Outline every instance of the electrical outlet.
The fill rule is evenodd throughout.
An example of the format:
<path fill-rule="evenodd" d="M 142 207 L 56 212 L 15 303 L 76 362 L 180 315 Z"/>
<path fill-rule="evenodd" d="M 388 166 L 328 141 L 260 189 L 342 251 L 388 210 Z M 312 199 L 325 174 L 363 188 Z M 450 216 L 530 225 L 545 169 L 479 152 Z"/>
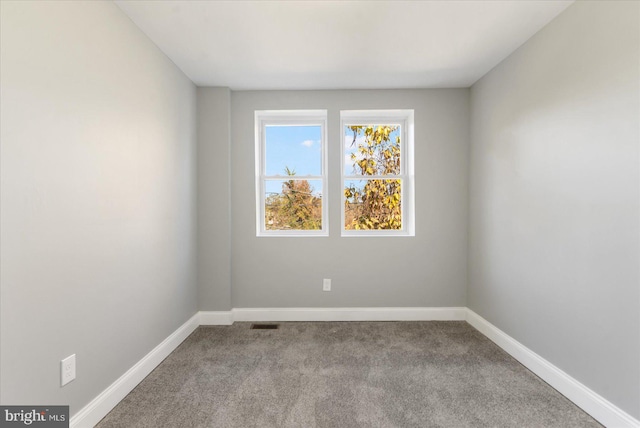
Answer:
<path fill-rule="evenodd" d="M 63 386 L 74 380 L 76 376 L 76 355 L 74 354 L 62 360 L 61 361 L 61 386 Z"/>
<path fill-rule="evenodd" d="M 331 279 L 323 279 L 323 291 L 331 291 Z"/>

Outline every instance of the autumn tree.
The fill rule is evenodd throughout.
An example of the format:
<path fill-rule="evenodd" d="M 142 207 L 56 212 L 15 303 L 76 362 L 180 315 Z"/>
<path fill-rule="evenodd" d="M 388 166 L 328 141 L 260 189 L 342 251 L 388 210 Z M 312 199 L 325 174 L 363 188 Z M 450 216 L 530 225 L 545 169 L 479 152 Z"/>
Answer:
<path fill-rule="evenodd" d="M 314 189 L 307 180 L 303 180 L 291 178 L 283 182 L 281 192 L 270 195 L 266 200 L 266 226 L 267 230 L 319 230 L 322 226 L 322 202 L 320 197 L 314 193 Z M 290 177 L 295 176 L 295 170 L 285 167 L 286 174 Z"/>
<path fill-rule="evenodd" d="M 345 229 L 392 230 L 402 229 L 401 200 L 401 180 L 394 178 L 378 178 L 366 179 L 367 175 L 381 177 L 400 174 L 400 159 L 401 141 L 399 135 L 394 137 L 394 131 L 398 130 L 399 126 L 373 125 L 366 126 L 348 126 L 349 130 L 353 133 L 352 147 L 356 149 L 351 155 L 354 175 L 362 176 L 365 183 L 363 187 L 350 184 L 345 186 Z"/>

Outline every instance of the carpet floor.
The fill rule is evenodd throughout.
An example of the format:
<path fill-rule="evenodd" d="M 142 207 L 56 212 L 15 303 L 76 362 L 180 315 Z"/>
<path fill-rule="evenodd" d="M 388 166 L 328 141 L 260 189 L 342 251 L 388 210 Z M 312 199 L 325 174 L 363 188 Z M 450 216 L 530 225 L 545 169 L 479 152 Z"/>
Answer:
<path fill-rule="evenodd" d="M 97 428 L 180 427 L 539 427 L 601 427 L 596 421 L 465 322 L 283 322 L 278 330 L 253 330 L 248 323 L 236 323 L 231 326 L 200 327 L 191 335 L 99 423 Z"/>

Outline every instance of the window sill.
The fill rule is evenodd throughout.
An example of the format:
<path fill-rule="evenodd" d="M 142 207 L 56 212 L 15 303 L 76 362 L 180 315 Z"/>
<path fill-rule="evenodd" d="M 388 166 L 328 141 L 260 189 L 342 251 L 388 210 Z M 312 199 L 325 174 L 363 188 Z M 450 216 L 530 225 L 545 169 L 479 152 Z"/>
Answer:
<path fill-rule="evenodd" d="M 305 238 L 314 237 L 312 238 L 319 237 L 327 237 L 329 236 L 328 232 L 323 231 L 318 233 L 310 233 L 307 231 L 291 231 L 287 232 L 279 231 L 273 231 L 273 233 L 261 232 L 256 235 L 256 237 L 261 238 L 268 237 L 266 238 L 273 237 L 301 237 Z"/>
<path fill-rule="evenodd" d="M 346 238 L 355 237 L 415 237 L 415 233 L 411 233 L 407 231 L 394 232 L 390 231 L 364 231 L 361 230 L 357 231 L 344 231 L 341 233 L 341 237 L 348 237 Z"/>

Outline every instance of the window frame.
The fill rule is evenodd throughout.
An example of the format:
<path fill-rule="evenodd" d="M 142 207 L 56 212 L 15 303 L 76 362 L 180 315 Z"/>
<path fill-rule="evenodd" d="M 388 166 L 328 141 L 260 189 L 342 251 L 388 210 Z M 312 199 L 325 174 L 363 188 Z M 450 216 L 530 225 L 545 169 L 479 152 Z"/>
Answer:
<path fill-rule="evenodd" d="M 256 200 L 256 237 L 324 237 L 329 236 L 329 213 L 327 147 L 327 110 L 316 109 L 318 110 L 255 110 L 255 178 Z M 289 176 L 279 175 L 266 175 L 266 134 L 265 130 L 267 126 L 321 126 L 321 176 L 314 175 L 294 176 L 298 180 L 320 180 L 322 184 L 322 228 L 318 230 L 266 230 L 266 224 L 265 201 L 266 181 L 287 180 Z"/>
<path fill-rule="evenodd" d="M 397 237 L 401 236 L 410 237 L 415 236 L 414 150 L 414 109 L 399 109 L 397 110 L 342 110 L 340 114 L 341 156 L 340 168 L 341 200 L 341 237 Z M 345 206 L 346 198 L 344 190 L 345 184 L 348 180 L 357 181 L 375 179 L 398 179 L 402 180 L 401 204 L 402 208 L 402 230 L 345 230 Z M 351 175 L 345 173 L 345 148 L 345 127 L 349 126 L 366 124 L 387 125 L 401 125 L 400 168 L 400 174 L 388 175 L 383 176 Z"/>

